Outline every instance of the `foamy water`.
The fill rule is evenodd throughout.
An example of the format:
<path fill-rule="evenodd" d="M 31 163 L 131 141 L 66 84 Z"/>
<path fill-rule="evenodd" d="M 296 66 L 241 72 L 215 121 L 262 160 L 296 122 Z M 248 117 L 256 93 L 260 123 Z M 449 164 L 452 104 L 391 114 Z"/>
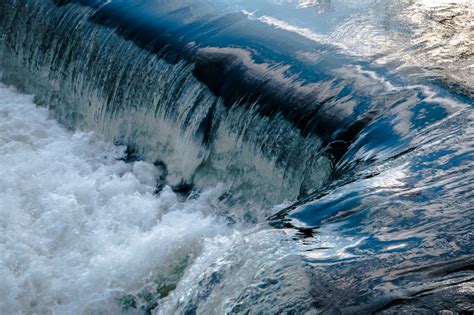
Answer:
<path fill-rule="evenodd" d="M 168 187 L 158 196 L 154 195 L 157 172 L 152 165 L 144 162 L 126 163 L 120 160 L 125 149 L 103 142 L 92 134 L 68 131 L 49 118 L 47 109 L 35 107 L 31 96 L 22 95 L 4 85 L 0 85 L 0 296 L 0 314 L 23 313 L 78 313 L 101 312 L 112 313 L 123 309 L 127 295 L 139 292 L 150 287 L 157 292 L 164 281 L 171 290 L 177 274 L 193 261 L 199 252 L 205 239 L 228 232 L 224 224 L 203 212 L 210 213 L 218 189 L 210 190 L 191 200 L 182 203 Z"/>

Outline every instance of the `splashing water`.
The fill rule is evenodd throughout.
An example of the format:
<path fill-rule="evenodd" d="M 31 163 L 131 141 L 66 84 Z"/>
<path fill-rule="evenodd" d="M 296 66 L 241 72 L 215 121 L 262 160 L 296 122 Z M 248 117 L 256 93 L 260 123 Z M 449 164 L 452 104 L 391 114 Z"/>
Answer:
<path fill-rule="evenodd" d="M 4 70 L 2 82 L 18 87 L 0 86 L 0 313 L 173 314 L 292 313 L 297 314 L 474 312 L 474 218 L 474 131 L 472 6 L 469 1 L 275 0 L 256 1 L 67 0 L 5 0 L 0 2 L 0 68 Z"/>
<path fill-rule="evenodd" d="M 20 94 L 13 89 L 0 84 L 0 176 L 0 236 L 1 313 L 52 313 L 56 314 L 93 313 L 146 313 L 155 308 L 178 285 L 177 291 L 164 301 L 160 312 L 175 311 L 176 300 L 187 294 L 195 298 L 194 306 L 186 305 L 186 309 L 195 308 L 206 293 L 189 291 L 188 285 L 197 281 L 206 282 L 210 290 L 217 278 L 224 275 L 235 279 L 227 284 L 228 302 L 223 304 L 219 295 L 210 295 L 207 300 L 223 312 L 238 308 L 239 303 L 246 303 L 245 297 L 239 297 L 240 290 L 269 282 L 293 293 L 290 298 L 272 306 L 277 307 L 298 299 L 307 304 L 307 278 L 303 269 L 288 263 L 297 259 L 287 238 L 292 233 L 258 228 L 231 228 L 225 220 L 214 215 L 217 207 L 224 207 L 218 200 L 223 187 L 209 189 L 183 202 L 168 186 L 158 195 L 154 194 L 158 173 L 154 165 L 140 161 L 128 163 L 123 161 L 125 148 L 102 141 L 92 133 L 70 132 L 48 117 L 48 111 L 33 104 L 31 96 Z M 245 277 L 234 269 L 237 264 L 244 264 Z M 291 281 L 299 277 L 299 295 Z M 263 311 L 272 305 L 261 304 Z"/>
<path fill-rule="evenodd" d="M 155 180 L 154 166 L 144 162 L 126 163 L 121 160 L 125 149 L 101 141 L 92 134 L 68 132 L 55 121 L 48 118 L 48 110 L 35 107 L 30 96 L 21 95 L 10 88 L 0 85 L 0 230 L 0 263 L 1 293 L 0 312 L 4 314 L 20 313 L 78 313 L 83 311 L 116 310 L 120 296 L 140 290 L 144 283 L 162 290 L 175 284 L 176 279 L 168 279 L 176 269 L 184 269 L 201 247 L 204 239 L 228 232 L 225 224 L 204 213 L 211 208 L 216 192 L 211 189 L 182 204 L 168 187 L 158 196 L 153 196 Z"/>

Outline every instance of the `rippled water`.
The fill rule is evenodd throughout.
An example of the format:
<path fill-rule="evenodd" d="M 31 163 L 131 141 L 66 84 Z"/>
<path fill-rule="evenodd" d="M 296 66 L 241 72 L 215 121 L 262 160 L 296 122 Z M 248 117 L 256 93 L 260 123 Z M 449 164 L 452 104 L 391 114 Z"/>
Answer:
<path fill-rule="evenodd" d="M 469 1 L 290 1 L 94 1 L 6 0 L 0 3 L 0 67 L 4 84 L 0 86 L 0 218 L 0 313 L 109 314 L 323 313 L 328 314 L 474 312 L 474 204 L 474 111 L 474 43 L 473 4 Z"/>

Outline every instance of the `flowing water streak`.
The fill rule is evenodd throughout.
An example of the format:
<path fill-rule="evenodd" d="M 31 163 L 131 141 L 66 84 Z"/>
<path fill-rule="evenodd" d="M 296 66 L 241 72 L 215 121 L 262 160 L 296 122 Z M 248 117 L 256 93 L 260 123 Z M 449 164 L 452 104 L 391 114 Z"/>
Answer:
<path fill-rule="evenodd" d="M 51 107 L 56 119 L 68 127 L 96 131 L 113 141 L 124 143 L 134 148 L 148 161 L 163 161 L 168 167 L 168 182 L 174 185 L 184 182 L 193 182 L 200 189 L 219 180 L 239 192 L 232 198 L 248 200 L 270 200 L 274 204 L 290 199 L 321 185 L 330 174 L 331 164 L 328 158 L 320 155 L 321 145 L 317 137 L 306 137 L 280 116 L 262 117 L 250 108 L 243 109 L 238 105 L 227 108 L 221 98 L 217 98 L 201 83 L 196 80 L 192 73 L 193 66 L 181 60 L 172 63 L 122 38 L 111 28 L 99 27 L 89 20 L 93 10 L 73 4 L 58 8 L 48 2 L 29 0 L 29 6 L 6 2 L 1 4 L 4 18 L 1 24 L 6 37 L 2 60 L 6 71 L 4 80 L 20 87 L 28 86 L 28 91 L 36 95 L 36 102 Z"/>
<path fill-rule="evenodd" d="M 69 281 L 67 270 L 56 274 L 55 282 L 36 281 L 26 269 L 5 268 L 17 272 L 11 283 L 22 290 L 5 307 L 14 308 L 16 298 L 30 301 L 29 308 L 61 312 L 70 309 L 136 312 L 187 313 L 265 312 L 388 313 L 397 311 L 424 312 L 431 310 L 474 311 L 472 207 L 474 135 L 469 67 L 470 33 L 462 26 L 470 22 L 464 6 L 448 5 L 430 12 L 421 1 L 242 1 L 210 18 L 207 14 L 227 1 L 195 1 L 192 7 L 181 1 L 110 1 L 101 14 L 92 14 L 95 8 L 76 5 L 96 1 L 33 1 L 8 0 L 0 3 L 4 80 L 37 95 L 37 100 L 64 124 L 72 128 L 97 130 L 111 140 L 134 145 L 139 152 L 129 154 L 129 161 L 141 155 L 160 167 L 142 162 L 131 164 L 113 161 L 126 168 L 124 180 L 136 178 L 151 195 L 154 181 L 168 171 L 168 181 L 176 188 L 180 182 L 192 179 L 198 188 L 211 187 L 220 180 L 226 184 L 220 189 L 206 190 L 183 203 L 167 188 L 151 202 L 153 210 L 171 195 L 173 202 L 164 206 L 160 222 L 146 226 L 157 229 L 159 244 L 142 242 L 144 247 L 124 249 L 139 256 L 151 247 L 152 260 L 117 259 L 121 251 L 105 255 L 80 253 L 86 261 L 115 267 L 105 272 L 107 281 L 97 275 L 66 289 L 62 280 Z M 201 215 L 193 219 L 217 228 L 202 229 L 186 218 L 170 217 L 195 225 L 183 232 L 185 242 L 161 225 L 174 208 L 193 215 L 195 206 Z M 272 230 L 264 223 L 248 228 L 234 222 L 255 222 L 274 212 L 270 204 L 299 195 L 304 198 L 271 218 Z M 84 198 L 70 184 L 68 199 L 82 206 Z M 57 245 L 52 246 L 30 261 L 32 266 L 40 265 Z M 116 218 L 132 221 L 122 226 L 127 231 L 136 218 L 122 209 Z M 68 299 L 74 290 L 86 296 L 80 306 Z M 97 296 L 81 290 L 98 278 Z M 326 149 L 327 137 L 342 146 L 339 152 Z M 265 208 L 241 206 L 262 199 Z M 10 235 L 24 235 L 30 225 L 23 225 Z M 247 92 L 256 88 L 259 98 L 246 98 Z M 225 101 L 230 92 L 240 96 L 230 104 Z M 43 283 L 46 288 L 62 287 L 61 296 L 54 290 L 41 290 Z M 169 243 L 160 234 L 169 232 L 174 240 Z M 122 272 L 130 266 L 136 272 L 129 277 Z M 178 230 L 185 228 L 178 222 L 168 222 Z M 121 223 L 113 225 L 113 234 L 120 232 Z M 110 231 L 96 230 L 109 240 Z M 94 208 L 97 202 L 83 211 L 95 214 Z M 88 213 L 86 221 L 101 222 Z M 12 245 L 14 261 L 20 252 Z M 384 43 L 366 42 L 362 38 L 371 38 Z M 88 270 L 86 263 L 73 271 Z M 443 48 L 445 35 L 453 35 Z M 21 134 L 13 143 L 29 138 Z M 431 15 L 440 20 L 427 23 Z M 154 275 L 143 276 L 150 267 Z M 73 212 L 61 211 L 72 216 L 84 209 Z M 44 208 L 55 211 L 55 203 Z M 37 288 L 41 295 L 29 296 Z M 140 29 L 141 21 L 151 24 Z M 127 26 L 138 31 L 126 33 Z M 184 38 L 185 46 L 175 43 Z"/>

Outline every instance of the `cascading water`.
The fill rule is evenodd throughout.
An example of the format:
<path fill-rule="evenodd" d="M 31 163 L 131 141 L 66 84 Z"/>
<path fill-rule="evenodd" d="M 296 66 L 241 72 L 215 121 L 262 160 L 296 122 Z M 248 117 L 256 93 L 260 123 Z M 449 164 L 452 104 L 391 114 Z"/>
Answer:
<path fill-rule="evenodd" d="M 0 3 L 0 81 L 17 89 L 0 84 L 0 261 L 1 291 L 0 313 L 123 313 L 127 314 L 320 313 L 474 312 L 473 153 L 474 28 L 471 3 L 464 1 L 426 5 L 425 1 L 254 1 L 69 0 L 5 0 Z"/>
<path fill-rule="evenodd" d="M 111 29 L 101 28 L 89 20 L 94 11 L 75 5 L 69 5 L 59 10 L 52 4 L 40 4 L 32 2 L 33 11 L 29 11 L 27 7 L 11 8 L 4 4 L 3 11 L 18 11 L 17 15 L 12 14 L 9 21 L 5 21 L 14 33 L 7 32 L 7 41 L 11 44 L 15 57 L 4 57 L 4 68 L 9 68 L 13 58 L 32 59 L 27 68 L 43 78 L 27 84 L 36 87 L 32 92 L 37 96 L 37 102 L 56 108 L 53 112 L 56 118 L 68 127 L 98 131 L 108 139 L 128 144 L 147 160 L 164 162 L 168 167 L 168 180 L 176 186 L 181 182 L 192 182 L 203 188 L 218 178 L 223 182 L 229 182 L 241 192 L 253 192 L 245 187 L 261 186 L 266 193 L 257 196 L 279 201 L 297 196 L 301 188 L 318 186 L 328 175 L 329 162 L 326 157 L 314 158 L 321 146 L 318 138 L 305 139 L 281 118 L 256 119 L 254 111 L 233 106 L 229 109 L 192 75 L 192 66 L 183 61 L 177 60 L 173 63 L 137 46 L 133 42 L 124 40 Z M 5 77 L 6 81 L 16 84 L 24 78 L 23 74 L 15 74 L 21 78 Z M 29 28 L 39 29 L 37 33 L 27 32 Z M 49 19 L 51 23 L 43 24 L 44 19 Z M 33 44 L 24 47 L 25 41 Z M 90 41 L 84 46 L 84 38 Z M 268 134 L 279 134 L 270 138 Z M 285 149 L 276 151 L 275 147 Z"/>

